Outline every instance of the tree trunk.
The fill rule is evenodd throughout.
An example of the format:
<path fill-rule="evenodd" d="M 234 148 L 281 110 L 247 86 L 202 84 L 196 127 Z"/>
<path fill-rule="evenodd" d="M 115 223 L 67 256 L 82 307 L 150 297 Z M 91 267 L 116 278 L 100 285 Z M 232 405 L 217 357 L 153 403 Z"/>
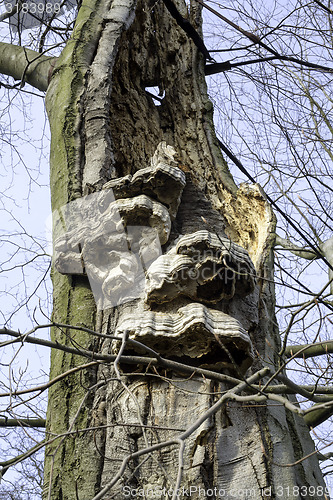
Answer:
<path fill-rule="evenodd" d="M 259 187 L 243 185 L 237 189 L 219 149 L 214 131 L 212 105 L 207 96 L 204 74 L 204 58 L 188 35 L 179 27 L 162 2 L 146 2 L 85 0 L 81 7 L 74 32 L 54 69 L 47 95 L 47 105 L 51 129 L 51 183 L 53 211 L 62 211 L 61 207 L 85 195 L 107 197 L 107 188 L 112 188 L 128 236 L 132 226 L 151 226 L 159 232 L 163 252 L 149 269 L 145 295 L 138 293 L 132 301 L 118 300 L 116 304 L 100 301 L 98 310 L 84 269 L 72 273 L 65 254 L 60 250 L 53 274 L 54 292 L 54 321 L 93 329 L 106 335 L 126 334 L 173 360 L 233 376 L 242 377 L 267 365 L 273 367 L 278 365 L 279 338 L 274 313 L 273 265 L 271 248 L 275 225 L 274 216 Z M 126 456 L 146 447 L 176 438 L 215 403 L 230 385 L 203 377 L 197 373 L 190 377 L 176 370 L 121 364 L 122 383 L 117 380 L 112 366 L 105 364 L 71 376 L 50 389 L 47 430 L 50 437 L 71 430 L 92 429 L 56 440 L 47 448 L 44 498 L 91 500 L 110 483 Z M 323 483 L 311 438 L 302 419 L 277 404 L 244 404 L 234 401 L 222 405 L 186 439 L 181 487 L 191 491 L 191 498 L 326 498 L 319 488 Z M 139 489 L 150 489 L 164 499 L 175 486 L 178 473 L 178 446 L 170 445 L 148 455 L 129 461 L 122 478 L 103 498 L 137 498 Z M 80 331 L 55 328 L 52 333 L 53 340 L 104 353 L 117 352 L 119 345 Z M 58 351 L 52 353 L 51 377 L 87 361 L 77 356 Z M 201 33 L 201 11 L 195 2 L 189 7 L 177 0 L 178 11 Z M 162 141 L 174 148 L 177 154 L 161 145 L 148 175 L 141 173 L 139 189 L 134 177 L 116 181 L 150 166 L 149 161 Z M 143 351 L 129 343 L 123 353 L 142 356 Z M 85 244 L 86 233 L 78 225 L 76 245 Z M 153 99 L 149 93 L 152 86 L 160 89 L 160 100 Z M 158 189 L 161 162 L 164 166 L 163 185 Z M 192 280 L 190 274 L 200 266 L 199 276 Z M 314 495 L 309 494 L 309 485 L 317 488 Z M 257 280 L 252 279 L 255 265 Z M 205 268 L 212 273 L 204 277 Z"/>

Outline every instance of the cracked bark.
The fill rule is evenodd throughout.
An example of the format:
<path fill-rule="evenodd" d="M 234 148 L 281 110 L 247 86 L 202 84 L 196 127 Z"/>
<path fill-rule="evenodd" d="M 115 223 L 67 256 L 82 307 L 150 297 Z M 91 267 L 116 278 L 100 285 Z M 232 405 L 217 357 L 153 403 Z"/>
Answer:
<path fill-rule="evenodd" d="M 235 318 L 250 332 L 254 348 L 268 364 L 276 361 L 279 342 L 274 315 L 274 298 L 271 245 L 274 238 L 274 217 L 258 186 L 237 188 L 221 155 L 214 132 L 211 104 L 207 97 L 202 56 L 160 2 L 139 3 L 134 13 L 134 3 L 127 0 L 112 3 L 86 0 L 82 5 L 73 35 L 58 61 L 48 90 L 47 103 L 52 135 L 51 154 L 51 176 L 53 209 L 94 190 L 114 178 L 131 174 L 146 166 L 158 143 L 164 140 L 175 148 L 187 180 L 179 210 L 169 240 L 171 246 L 179 235 L 207 229 L 230 238 L 249 252 L 259 277 L 257 288 L 248 297 L 220 301 L 213 307 Z M 151 443 L 168 439 L 187 427 L 215 401 L 213 390 L 224 391 L 225 386 L 196 378 L 184 379 L 174 372 L 166 374 L 173 380 L 172 386 L 152 373 L 144 378 L 139 372 L 125 380 L 139 404 L 116 382 L 110 381 L 87 398 L 76 423 L 77 427 L 108 423 L 109 429 L 84 433 L 64 441 L 57 452 L 51 472 L 52 456 L 58 443 L 47 448 L 44 499 L 50 486 L 52 500 L 90 499 L 113 477 L 123 457 Z M 255 498 L 263 498 L 263 489 L 272 486 L 272 499 L 277 486 L 323 485 L 316 458 L 312 457 L 296 466 L 287 468 L 279 465 L 294 462 L 300 455 L 313 452 L 313 444 L 301 419 L 292 415 L 287 416 L 284 408 L 271 405 L 261 408 L 244 407 L 234 402 L 203 423 L 187 442 L 183 486 L 224 489 L 226 500 L 245 485 L 253 490 Z M 143 307 L 140 301 L 97 313 L 87 278 L 83 276 L 64 276 L 54 271 L 54 320 L 94 328 L 108 334 L 116 329 L 119 319 Z M 48 433 L 60 433 L 66 431 L 89 387 L 114 375 L 110 367 L 106 365 L 97 372 L 93 370 L 74 376 L 50 389 L 48 413 Z M 115 498 L 123 498 L 122 485 L 134 487 L 173 488 L 177 473 L 177 449 L 163 449 L 137 468 L 138 463 L 130 463 L 122 483 L 116 488 Z M 96 343 L 89 334 L 65 332 L 55 328 L 53 338 L 65 343 L 78 342 L 81 347 L 109 352 L 109 342 Z M 61 351 L 52 353 L 51 376 L 84 361 Z M 200 32 L 200 7 L 193 3 L 188 14 L 186 5 L 178 0 L 178 9 Z M 158 107 L 145 89 L 157 85 L 163 97 Z M 186 299 L 179 297 L 172 306 L 178 308 L 186 304 Z M 260 368 L 262 361 L 258 358 L 252 369 Z M 152 429 L 141 430 L 140 420 Z M 236 498 L 246 499 L 246 492 Z"/>

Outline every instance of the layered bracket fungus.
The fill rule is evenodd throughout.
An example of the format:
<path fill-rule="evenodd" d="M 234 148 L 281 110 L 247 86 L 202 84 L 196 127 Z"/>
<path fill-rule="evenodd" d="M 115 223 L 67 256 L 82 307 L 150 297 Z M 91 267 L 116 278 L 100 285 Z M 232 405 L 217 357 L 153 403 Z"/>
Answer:
<path fill-rule="evenodd" d="M 69 203 L 54 215 L 54 258 L 55 268 L 62 274 L 87 274 L 99 310 L 115 307 L 128 303 L 128 307 L 119 310 L 118 321 L 115 331 L 120 338 L 124 332 L 131 338 L 139 341 L 163 355 L 177 359 L 181 358 L 192 365 L 230 371 L 240 370 L 244 373 L 253 361 L 251 340 L 240 320 L 222 311 L 226 303 L 241 299 L 255 291 L 256 282 L 255 268 L 246 250 L 225 236 L 205 229 L 180 235 L 177 231 L 177 213 L 186 183 L 185 173 L 180 169 L 175 159 L 176 154 L 173 148 L 161 142 L 149 166 L 138 170 L 134 175 L 112 180 L 106 183 L 101 190 Z M 119 347 L 116 341 L 112 347 L 114 353 Z M 125 349 L 133 353 L 133 343 Z M 135 352 L 144 353 L 138 347 Z"/>
<path fill-rule="evenodd" d="M 160 303 L 175 298 L 179 295 L 185 295 L 194 300 L 210 303 L 215 303 L 223 299 L 231 299 L 235 294 L 243 298 L 254 290 L 256 280 L 255 275 L 255 269 L 247 251 L 228 239 L 207 231 L 203 230 L 181 237 L 171 250 L 154 261 L 148 270 L 146 289 L 146 299 L 148 303 Z"/>
<path fill-rule="evenodd" d="M 252 363 L 253 359 L 252 346 L 249 336 L 238 320 L 218 310 L 210 309 L 199 303 L 191 303 L 179 308 L 177 312 L 161 312 L 145 311 L 119 321 L 116 333 L 120 336 L 126 331 L 131 339 L 139 341 L 157 352 L 162 353 L 170 359 L 181 359 L 191 365 L 223 371 L 235 371 L 236 366 L 244 373 Z M 144 354 L 144 349 L 136 348 L 137 353 Z"/>

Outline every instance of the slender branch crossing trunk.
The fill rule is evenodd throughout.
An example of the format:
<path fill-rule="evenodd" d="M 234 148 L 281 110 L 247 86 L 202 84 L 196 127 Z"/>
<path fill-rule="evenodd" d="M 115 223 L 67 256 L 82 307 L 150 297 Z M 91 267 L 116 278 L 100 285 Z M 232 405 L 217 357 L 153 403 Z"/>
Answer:
<path fill-rule="evenodd" d="M 274 313 L 273 266 L 271 248 L 275 225 L 274 216 L 258 186 L 236 186 L 218 147 L 213 124 L 212 105 L 207 96 L 204 74 L 204 60 L 194 44 L 176 23 L 162 2 L 149 2 L 84 0 L 72 36 L 57 63 L 47 92 L 47 106 L 51 129 L 51 179 L 53 211 L 90 193 L 105 197 L 111 187 L 128 237 L 130 227 L 147 226 L 158 232 L 163 252 L 149 268 L 145 294 L 137 294 L 132 301 L 97 306 L 85 272 L 53 271 L 55 321 L 91 328 L 105 335 L 127 335 L 176 360 L 242 377 L 267 365 L 273 367 L 278 365 L 279 338 Z M 146 447 L 175 438 L 210 408 L 229 387 L 195 375 L 189 378 L 180 373 L 119 365 L 123 375 L 121 384 L 113 368 L 107 365 L 74 375 L 50 389 L 47 430 L 50 436 L 80 429 L 89 429 L 53 442 L 47 449 L 44 498 L 90 500 L 109 484 L 126 456 Z M 192 491 L 192 498 L 209 498 L 211 489 L 223 490 L 225 499 L 249 497 L 245 490 L 251 490 L 253 498 L 278 498 L 280 489 L 324 485 L 312 443 L 303 420 L 276 404 L 258 405 L 230 402 L 206 419 L 187 439 L 184 454 L 181 486 Z M 103 498 L 134 498 L 138 488 L 162 491 L 174 488 L 178 473 L 178 446 L 170 446 L 129 462 L 122 479 Z M 120 347 L 107 338 L 96 338 L 89 334 L 53 329 L 53 340 L 103 352 L 115 352 Z M 59 351 L 52 353 L 51 377 L 87 360 Z M 201 32 L 201 10 L 195 2 L 188 6 L 177 0 L 177 9 Z M 159 87 L 160 100 L 152 99 L 150 87 Z M 150 166 L 149 161 L 162 141 L 174 148 L 176 154 L 161 144 Z M 103 270 L 103 288 L 109 278 L 108 271 Z M 129 343 L 124 353 L 138 353 Z M 86 238 L 77 226 L 78 238 Z M 309 498 L 300 494 L 292 498 Z M 66 258 L 60 251 L 59 261 Z"/>

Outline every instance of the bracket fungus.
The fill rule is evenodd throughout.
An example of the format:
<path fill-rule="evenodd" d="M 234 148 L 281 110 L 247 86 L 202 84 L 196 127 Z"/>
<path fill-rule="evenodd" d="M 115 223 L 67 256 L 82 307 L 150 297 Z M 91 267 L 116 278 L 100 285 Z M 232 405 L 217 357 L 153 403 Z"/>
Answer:
<path fill-rule="evenodd" d="M 55 235 L 55 267 L 61 274 L 87 274 L 99 310 L 112 307 L 137 299 L 141 300 L 119 311 L 116 334 L 120 336 L 126 330 L 132 339 L 136 339 L 164 355 L 183 360 L 197 366 L 233 371 L 245 371 L 253 362 L 252 344 L 249 336 L 239 321 L 218 309 L 220 300 L 240 299 L 253 291 L 256 284 L 255 269 L 247 251 L 227 238 L 206 230 L 202 230 L 178 236 L 167 253 L 162 254 L 161 245 L 167 244 L 171 231 L 171 220 L 176 217 L 182 194 L 186 181 L 184 172 L 177 167 L 174 149 L 161 142 L 151 162 L 151 166 L 138 170 L 135 174 L 110 181 L 103 186 L 102 190 L 74 201 L 59 210 L 54 223 Z M 216 309 L 207 308 L 206 304 L 216 304 Z M 180 302 L 173 301 L 182 295 Z M 117 341 L 112 348 L 117 350 Z M 154 307 L 154 311 L 144 309 Z M 127 351 L 134 348 L 127 346 Z"/>
<path fill-rule="evenodd" d="M 160 303 L 170 301 L 180 295 L 185 295 L 194 300 L 198 300 L 207 303 L 215 303 L 223 299 L 230 299 L 235 295 L 243 297 L 252 292 L 256 282 L 254 266 L 246 250 L 224 237 L 220 237 L 213 233 L 203 230 L 181 237 L 173 248 L 166 254 L 162 255 L 152 263 L 148 270 L 146 286 L 146 303 Z"/>
<path fill-rule="evenodd" d="M 176 166 L 172 165 L 177 163 L 172 159 L 175 154 L 175 150 L 169 146 L 166 146 L 165 143 L 161 143 L 151 161 L 151 166 L 140 169 L 132 176 L 130 175 L 109 181 L 103 187 L 103 189 L 112 189 L 116 199 L 123 198 L 130 198 L 142 194 L 146 195 L 153 199 L 155 199 L 167 207 L 172 219 L 176 218 L 177 211 L 181 200 L 181 196 L 186 183 L 186 177 L 183 171 Z"/>
<path fill-rule="evenodd" d="M 216 369 L 226 369 L 235 370 L 234 363 L 240 370 L 245 372 L 252 363 L 253 357 L 251 340 L 239 321 L 224 313 L 207 307 L 199 303 L 191 303 L 180 308 L 175 312 L 164 312 L 142 311 L 130 316 L 126 316 L 119 321 L 115 334 L 120 336 L 126 330 L 132 340 L 137 340 L 158 352 L 172 359 L 181 359 L 197 366 Z M 143 355 L 144 351 L 136 347 L 135 351 Z"/>
<path fill-rule="evenodd" d="M 149 233 L 149 229 L 157 233 L 161 246 L 168 240 L 171 227 L 171 221 L 167 209 L 161 204 L 143 195 L 132 198 L 112 201 L 102 212 L 96 210 L 90 217 L 88 211 L 83 211 L 83 216 L 77 224 L 71 221 L 65 224 L 70 228 L 55 240 L 54 253 L 55 267 L 61 274 L 85 274 L 86 264 L 93 265 L 94 256 L 103 253 L 107 256 L 111 252 L 127 252 L 135 243 L 134 232 L 126 229 L 130 227 L 142 228 L 141 237 L 146 227 L 146 233 Z M 95 197 L 95 193 L 85 198 Z M 132 236 L 132 241 L 127 237 Z M 112 261 L 108 264 L 112 267 Z"/>

